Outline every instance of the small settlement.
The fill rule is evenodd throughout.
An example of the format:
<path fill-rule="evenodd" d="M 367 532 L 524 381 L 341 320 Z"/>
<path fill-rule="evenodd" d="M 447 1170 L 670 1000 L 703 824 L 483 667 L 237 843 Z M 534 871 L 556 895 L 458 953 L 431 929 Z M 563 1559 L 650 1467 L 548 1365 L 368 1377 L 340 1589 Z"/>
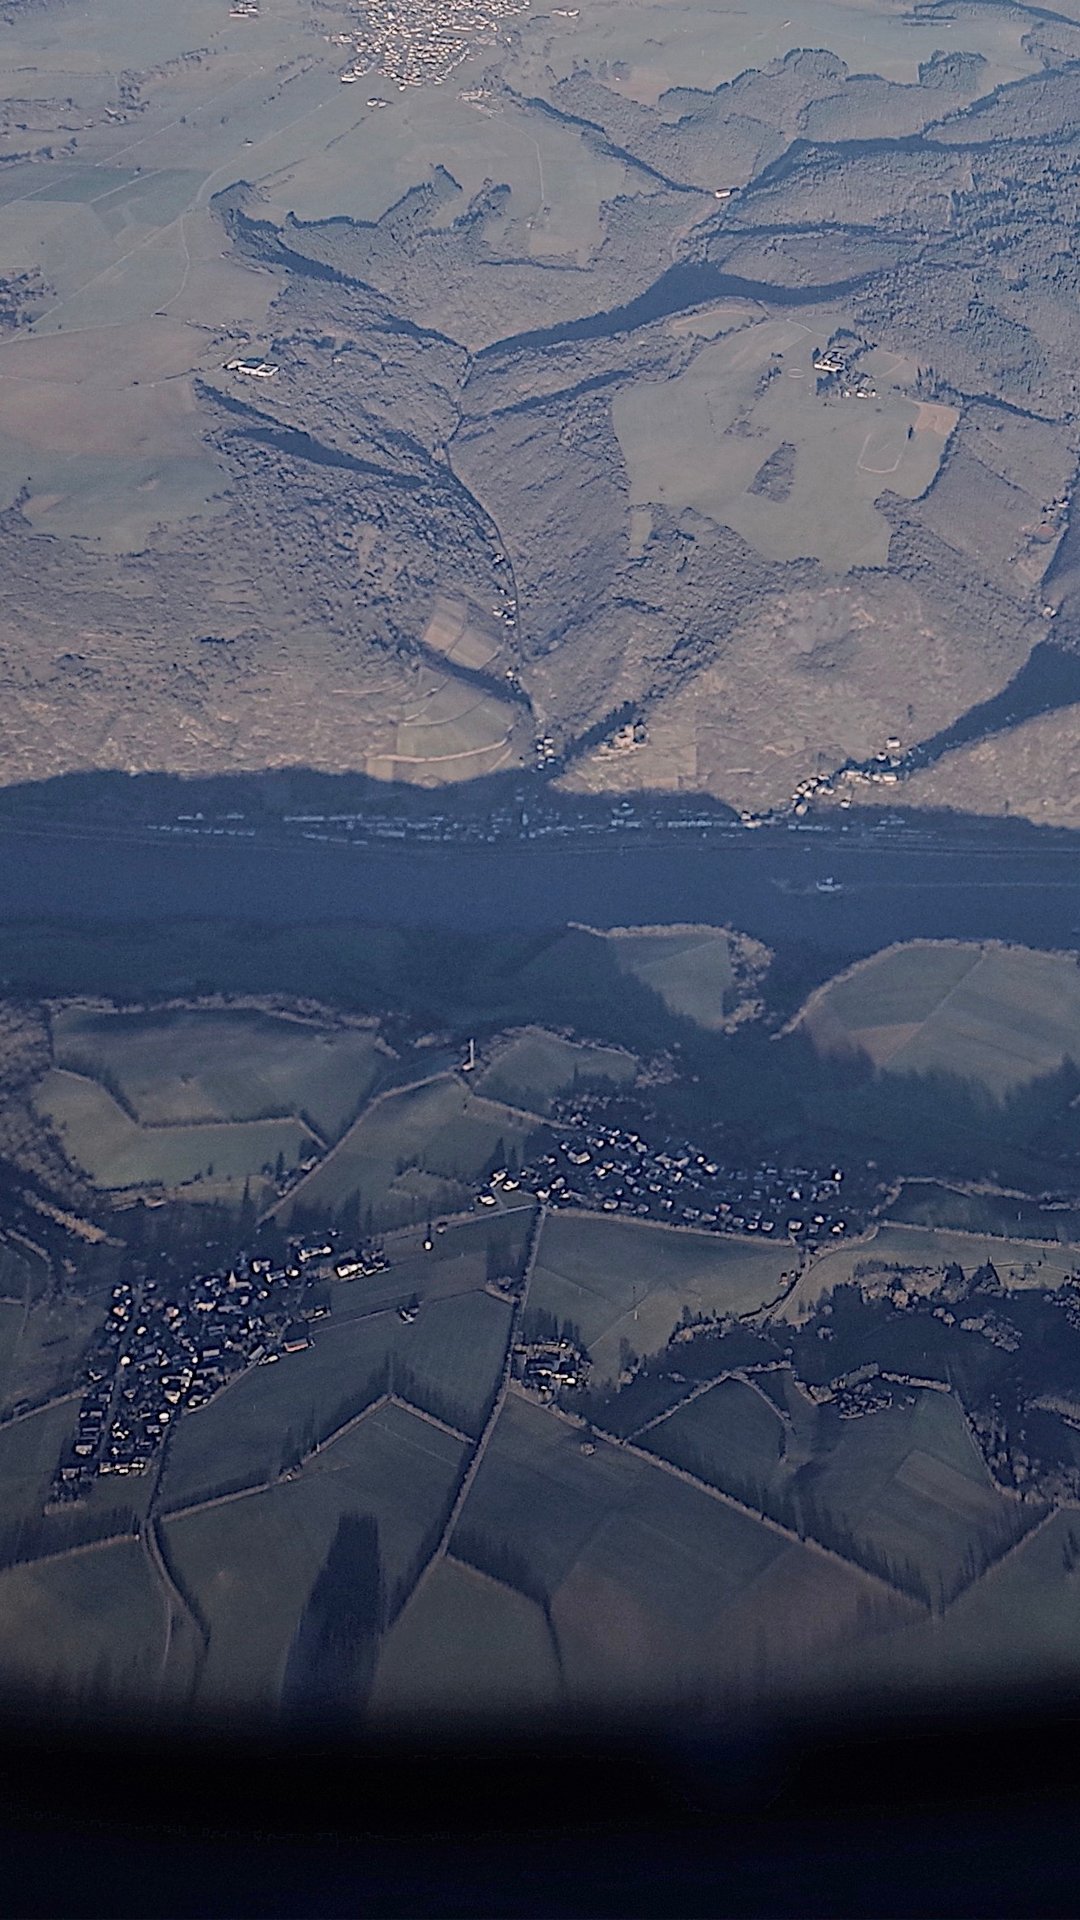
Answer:
<path fill-rule="evenodd" d="M 213 1395 L 251 1366 L 271 1364 L 310 1345 L 312 1323 L 330 1313 L 329 1290 L 314 1283 L 377 1273 L 389 1264 L 379 1246 L 337 1256 L 330 1242 L 294 1245 L 282 1266 L 259 1257 L 240 1257 L 229 1271 L 201 1274 L 180 1285 L 151 1278 L 114 1285 L 106 1319 L 84 1360 L 81 1403 L 74 1436 L 58 1465 L 49 1499 L 64 1503 L 80 1498 L 100 1476 L 143 1474 L 152 1466 L 174 1421 L 185 1411 L 205 1406 Z"/>
<path fill-rule="evenodd" d="M 843 1168 L 781 1167 L 771 1163 L 748 1167 L 723 1164 L 687 1140 L 666 1139 L 660 1146 L 649 1142 L 639 1129 L 603 1115 L 603 1096 L 592 1108 L 586 1100 L 559 1113 L 537 1152 L 520 1169 L 496 1168 L 476 1195 L 479 1206 L 494 1206 L 500 1192 L 508 1193 L 520 1187 L 551 1208 L 575 1207 L 718 1232 L 785 1237 L 808 1248 L 862 1229 L 870 1211 L 859 1196 L 845 1190 Z"/>

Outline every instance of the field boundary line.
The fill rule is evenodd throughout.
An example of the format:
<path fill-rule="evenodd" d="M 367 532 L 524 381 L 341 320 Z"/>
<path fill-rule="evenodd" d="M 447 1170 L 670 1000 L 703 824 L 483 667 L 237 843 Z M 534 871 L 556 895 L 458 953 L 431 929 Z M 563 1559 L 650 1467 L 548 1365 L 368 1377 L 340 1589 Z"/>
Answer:
<path fill-rule="evenodd" d="M 893 1597 L 906 1601 L 921 1611 L 930 1612 L 929 1606 L 876 1572 L 826 1546 L 809 1533 L 803 1534 L 657 1454 L 628 1440 L 623 1440 L 592 1423 L 592 1431 L 601 1439 L 642 1461 L 670 1474 L 749 1519 L 754 1520 L 789 1543 L 806 1547 L 829 1561 L 874 1583 Z M 548 1409 L 576 1426 L 578 1421 L 554 1406 Z"/>
<path fill-rule="evenodd" d="M 276 1200 L 259 1218 L 258 1225 L 271 1219 L 288 1204 L 295 1202 L 310 1180 L 333 1162 L 353 1133 L 379 1105 L 391 1098 L 406 1094 L 454 1077 L 450 1068 L 426 1075 L 416 1080 L 383 1089 L 372 1097 L 356 1116 L 340 1137 L 320 1160 L 299 1182 Z"/>
<path fill-rule="evenodd" d="M 731 1367 L 706 1380 L 696 1382 L 688 1392 L 666 1409 L 631 1430 L 627 1438 L 636 1441 L 644 1434 L 664 1424 L 668 1419 L 717 1386 L 732 1380 L 744 1385 L 758 1396 L 789 1433 L 794 1429 L 788 1410 L 777 1407 L 757 1381 L 752 1370 Z M 767 1371 L 774 1372 L 783 1369 L 771 1367 Z"/>
<path fill-rule="evenodd" d="M 1059 1512 L 1068 1510 L 1066 1504 L 1052 1506 L 1018 1536 L 1010 1541 L 999 1555 L 990 1561 L 973 1579 L 966 1582 L 949 1597 L 941 1611 L 940 1617 L 945 1617 L 957 1603 L 986 1580 L 996 1574 L 1000 1568 L 1039 1534 L 1046 1529 Z"/>
<path fill-rule="evenodd" d="M 861 957 L 811 990 L 802 1004 L 778 1032 L 778 1038 L 782 1038 L 793 1032 L 820 1003 L 831 989 L 846 982 L 859 972 L 916 944 L 935 947 L 961 949 L 977 946 L 980 959 L 988 948 L 1006 948 L 1015 943 L 990 939 L 983 941 L 968 941 L 953 936 L 939 939 L 930 938 L 914 941 L 895 941 L 871 955 Z M 976 962 L 966 971 L 970 974 Z"/>
<path fill-rule="evenodd" d="M 212 1509 L 252 1495 L 271 1491 L 298 1478 L 310 1461 L 353 1430 L 369 1417 L 391 1402 L 393 1395 L 382 1394 L 313 1445 L 300 1459 L 297 1466 L 279 1471 L 275 1476 L 180 1506 L 161 1509 L 161 1520 L 170 1521 Z M 410 1407 L 411 1412 L 419 1411 Z"/>
<path fill-rule="evenodd" d="M 137 1544 L 140 1536 L 134 1531 L 126 1531 L 101 1536 L 93 1540 L 74 1543 L 64 1548 L 59 1547 L 12 1561 L 0 1568 L 0 1574 L 16 1570 L 21 1567 L 34 1567 L 85 1554 L 124 1542 Z"/>
<path fill-rule="evenodd" d="M 418 1418 L 446 1435 L 466 1445 L 473 1446 L 478 1444 L 474 1437 L 453 1426 L 419 1405 L 406 1399 L 396 1391 L 392 1391 L 385 1398 L 384 1404 L 394 1405 Z"/>
<path fill-rule="evenodd" d="M 0 1420 L 0 1433 L 17 1424 L 70 1402 L 82 1399 L 82 1389 L 74 1389 L 18 1413 L 5 1414 Z"/>
<path fill-rule="evenodd" d="M 512 1312 L 502 1370 L 492 1406 L 462 1477 L 439 1538 L 417 1576 L 408 1599 L 412 1599 L 437 1565 L 446 1555 L 452 1535 L 483 1460 L 487 1446 L 505 1404 L 511 1383 L 513 1354 L 527 1299 L 529 1287 L 542 1235 L 546 1209 L 541 1205 L 538 1209 L 520 1291 Z"/>
<path fill-rule="evenodd" d="M 560 1688 L 564 1696 L 568 1690 L 562 1651 L 551 1608 L 550 1598 L 542 1601 L 533 1596 L 524 1593 L 510 1582 L 457 1555 L 448 1545 L 444 1558 L 480 1580 L 488 1581 L 502 1591 L 513 1594 L 517 1598 L 538 1607 L 547 1629 L 557 1670 Z"/>

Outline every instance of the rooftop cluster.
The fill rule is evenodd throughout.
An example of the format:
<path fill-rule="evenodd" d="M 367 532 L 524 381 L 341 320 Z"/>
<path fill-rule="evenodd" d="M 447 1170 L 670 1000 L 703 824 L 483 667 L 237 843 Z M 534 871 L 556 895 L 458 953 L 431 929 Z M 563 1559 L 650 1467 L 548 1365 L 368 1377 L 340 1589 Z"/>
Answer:
<path fill-rule="evenodd" d="M 336 1252 L 331 1240 L 293 1245 L 284 1264 L 244 1255 L 228 1271 L 201 1274 L 182 1285 L 149 1277 L 113 1286 L 105 1321 L 84 1360 L 81 1402 L 74 1437 L 59 1462 L 51 1498 L 65 1502 L 79 1498 L 99 1476 L 143 1474 L 151 1467 L 173 1423 L 184 1411 L 197 1409 L 246 1368 L 278 1362 L 282 1354 L 299 1351 L 310 1345 L 310 1323 L 329 1314 L 329 1305 L 315 1290 L 313 1282 L 378 1272 L 388 1263 L 380 1251 Z"/>
<path fill-rule="evenodd" d="M 353 58 L 339 77 L 348 84 L 375 72 L 393 82 L 399 88 L 444 82 L 476 49 L 496 42 L 498 22 L 523 10 L 528 0 L 445 0 L 443 5 L 410 4 L 408 0 L 387 0 L 386 5 L 361 8 L 358 29 L 332 38 L 350 46 Z"/>
<path fill-rule="evenodd" d="M 477 1195 L 480 1205 L 494 1204 L 497 1190 L 520 1186 L 551 1207 L 575 1206 L 715 1231 L 784 1236 L 810 1246 L 862 1227 L 863 1215 L 842 1198 L 843 1170 L 777 1166 L 771 1163 L 745 1167 L 723 1165 L 690 1142 L 671 1138 L 658 1145 L 649 1143 L 639 1132 L 578 1107 L 550 1132 L 548 1145 L 514 1176 L 498 1168 Z"/>

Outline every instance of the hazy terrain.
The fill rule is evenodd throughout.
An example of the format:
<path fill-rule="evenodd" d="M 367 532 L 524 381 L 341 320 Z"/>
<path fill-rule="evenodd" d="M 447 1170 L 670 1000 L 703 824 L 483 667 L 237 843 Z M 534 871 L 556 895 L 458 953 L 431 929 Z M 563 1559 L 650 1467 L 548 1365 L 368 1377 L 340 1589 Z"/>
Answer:
<path fill-rule="evenodd" d="M 249 946 L 228 925 L 101 930 L 91 943 L 47 926 L 4 933 L 0 1076 L 0 1693 L 66 1707 L 138 1703 L 140 1712 L 454 1716 L 769 1704 L 880 1685 L 937 1699 L 949 1685 L 1069 1677 L 1075 1662 L 1080 1331 L 1080 997 L 1074 956 L 994 943 L 908 942 L 822 976 L 822 957 L 705 926 L 473 939 L 318 925 L 261 943 L 262 992 L 244 991 Z M 177 993 L 176 971 L 196 951 L 217 992 Z M 300 997 L 290 983 L 299 964 L 328 997 Z"/>
<path fill-rule="evenodd" d="M 1006 685 L 1045 634 L 1070 648 L 1077 626 L 1068 503 L 1076 462 L 1076 281 L 1064 235 L 1075 225 L 1072 105 L 1080 31 L 1071 9 L 840 4 L 744 11 L 703 5 L 411 8 L 406 25 L 342 6 L 271 0 L 240 16 L 219 0 L 169 10 L 45 1 L 9 11 L 0 81 L 0 778 L 31 781 L 76 768 L 223 770 L 303 765 L 437 785 L 521 767 L 596 730 L 566 780 L 584 788 L 705 790 L 751 812 L 787 805 L 801 782 L 934 734 Z M 1022 782 L 967 763 L 913 776 L 906 800 L 1073 820 L 1054 754 L 1025 757 Z M 637 718 L 637 735 L 603 745 L 607 715 Z M 278 369 L 266 379 L 225 368 L 236 357 Z"/>

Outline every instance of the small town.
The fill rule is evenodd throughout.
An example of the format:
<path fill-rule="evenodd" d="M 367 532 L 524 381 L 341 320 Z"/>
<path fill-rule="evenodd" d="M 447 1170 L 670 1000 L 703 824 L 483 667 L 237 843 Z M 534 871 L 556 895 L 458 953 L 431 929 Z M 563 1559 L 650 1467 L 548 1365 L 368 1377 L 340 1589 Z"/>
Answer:
<path fill-rule="evenodd" d="M 867 1215 L 866 1206 L 854 1207 L 844 1192 L 844 1170 L 776 1166 L 738 1167 L 723 1165 L 690 1142 L 670 1140 L 660 1147 L 652 1146 L 639 1132 L 580 1106 L 570 1107 L 549 1132 L 547 1148 L 518 1169 L 497 1168 L 477 1193 L 478 1204 L 493 1207 L 500 1196 L 522 1188 L 550 1208 L 576 1207 L 718 1232 L 772 1236 L 789 1240 L 809 1249 L 864 1227 Z"/>
<path fill-rule="evenodd" d="M 348 1253 L 337 1252 L 329 1239 L 292 1246 L 284 1266 L 265 1258 L 241 1256 L 227 1272 L 204 1273 L 181 1285 L 148 1277 L 139 1282 L 122 1281 L 113 1287 L 105 1322 L 85 1357 L 82 1397 L 74 1436 L 59 1463 L 50 1494 L 53 1504 L 78 1500 L 102 1476 L 142 1475 L 152 1467 L 174 1422 L 182 1412 L 205 1406 L 213 1395 L 250 1367 L 269 1364 L 311 1345 L 311 1323 L 330 1314 L 329 1289 L 321 1283 L 377 1274 L 390 1264 L 379 1247 Z"/>
<path fill-rule="evenodd" d="M 438 9 L 401 5 L 391 0 L 385 7 L 363 10 L 363 24 L 359 29 L 327 36 L 331 43 L 348 49 L 352 58 L 339 77 L 347 85 L 373 73 L 387 78 L 402 92 L 407 86 L 438 85 L 445 81 L 475 51 L 496 41 L 498 22 L 523 10 L 528 0 L 451 0 L 450 6 Z"/>

